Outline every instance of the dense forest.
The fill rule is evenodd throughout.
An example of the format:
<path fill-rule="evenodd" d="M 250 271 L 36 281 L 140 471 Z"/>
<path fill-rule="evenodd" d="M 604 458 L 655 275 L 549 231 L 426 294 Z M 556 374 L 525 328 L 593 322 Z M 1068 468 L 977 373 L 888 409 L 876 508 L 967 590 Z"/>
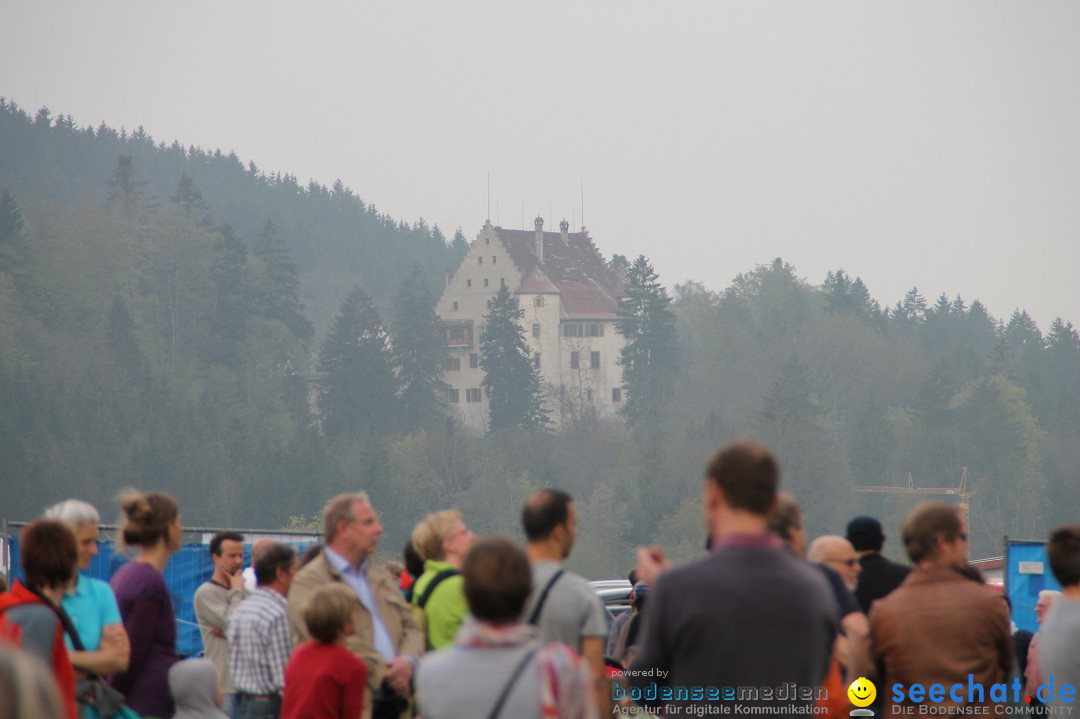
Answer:
<path fill-rule="evenodd" d="M 394 554 L 419 516 L 435 509 L 456 505 L 476 531 L 517 534 L 520 503 L 536 487 L 560 485 L 577 497 L 580 526 L 573 567 L 595 578 L 625 573 L 635 544 L 660 542 L 676 557 L 692 557 L 704 543 L 698 500 L 701 469 L 709 451 L 735 436 L 756 436 L 778 451 L 788 489 L 804 503 L 810 535 L 838 532 L 856 512 L 881 516 L 892 539 L 886 553 L 899 558 L 898 526 L 915 497 L 854 492 L 861 485 L 906 486 L 908 472 L 920 487 L 954 487 L 968 468 L 974 557 L 1000 554 L 1004 536 L 1032 538 L 1075 516 L 1080 488 L 1080 334 L 1062 318 L 1042 329 L 1022 309 L 996 319 L 976 300 L 924 297 L 914 288 L 893 304 L 879 304 L 861 280 L 839 268 L 815 285 L 780 258 L 743 271 L 721 292 L 690 282 L 664 290 L 644 257 L 622 266 L 654 293 L 661 322 L 643 334 L 655 366 L 634 365 L 628 381 L 648 376 L 648 391 L 627 387 L 635 415 L 541 430 L 503 428 L 479 439 L 462 432 L 439 403 L 438 350 L 429 344 L 434 298 L 469 246 L 460 230 L 448 239 L 436 225 L 390 219 L 338 182 L 329 188 L 244 164 L 236 155 L 156 141 L 144 130 L 80 127 L 72 117 L 26 112 L 10 101 L 0 102 L 0 516 L 28 520 L 51 502 L 73 495 L 94 502 L 111 518 L 115 493 L 124 486 L 166 489 L 180 498 L 187 525 L 277 527 L 309 524 L 329 495 L 348 489 L 367 489 L 387 529 L 382 549 Z"/>

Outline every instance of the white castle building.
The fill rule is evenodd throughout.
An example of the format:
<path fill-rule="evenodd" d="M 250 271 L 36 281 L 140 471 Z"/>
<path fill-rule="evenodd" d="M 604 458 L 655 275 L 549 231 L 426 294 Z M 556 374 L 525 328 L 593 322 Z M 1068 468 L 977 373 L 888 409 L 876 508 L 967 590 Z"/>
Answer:
<path fill-rule="evenodd" d="M 619 298 L 625 283 L 621 272 L 610 269 L 583 227 L 579 233 L 569 233 L 569 222 L 561 221 L 560 232 L 543 232 L 543 218 L 535 218 L 535 231 L 511 230 L 485 223 L 457 272 L 447 276 L 447 287 L 436 306 L 451 358 L 442 380 L 449 386 L 449 404 L 470 430 L 480 433 L 487 430 L 488 408 L 479 364 L 480 340 L 489 302 L 504 283 L 518 299 L 525 316 L 521 321 L 551 417 L 556 425 L 614 415 L 622 405 L 622 369 L 617 363 L 624 338 L 615 331 Z"/>

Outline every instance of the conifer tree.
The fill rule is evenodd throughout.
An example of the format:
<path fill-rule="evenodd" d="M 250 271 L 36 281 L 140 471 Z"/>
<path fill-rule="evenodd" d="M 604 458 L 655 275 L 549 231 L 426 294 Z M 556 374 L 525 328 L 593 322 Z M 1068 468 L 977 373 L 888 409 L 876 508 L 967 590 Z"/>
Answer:
<path fill-rule="evenodd" d="M 538 372 L 531 359 L 524 329 L 518 322 L 524 315 L 517 298 L 510 294 L 508 287 L 504 283 L 491 301 L 481 342 L 480 366 L 485 373 L 482 383 L 488 399 L 489 415 L 489 430 L 493 432 L 516 427 L 527 429 L 544 428 L 551 422 L 543 405 Z"/>
<path fill-rule="evenodd" d="M 214 258 L 210 270 L 213 289 L 212 319 L 213 323 L 213 341 L 208 361 L 229 365 L 237 365 L 246 329 L 246 316 L 250 311 L 250 292 L 245 271 L 248 259 L 248 250 L 227 222 L 221 229 L 220 238 L 215 247 Z"/>
<path fill-rule="evenodd" d="M 632 425 L 657 422 L 664 416 L 663 408 L 669 397 L 675 361 L 677 356 L 675 317 L 670 307 L 671 300 L 650 263 L 642 254 L 629 266 L 626 296 L 620 303 L 616 331 L 623 335 L 625 343 L 620 352 L 619 363 L 623 368 L 623 385 L 627 399 L 621 411 Z"/>
<path fill-rule="evenodd" d="M 179 205 L 186 219 L 196 219 L 201 226 L 208 229 L 213 226 L 213 222 L 209 215 L 209 208 L 204 199 L 201 191 L 195 186 L 193 181 L 187 173 L 182 173 L 175 194 L 169 199 L 174 203 Z"/>
<path fill-rule="evenodd" d="M 400 393 L 402 420 L 406 431 L 413 431 L 423 423 L 440 415 L 440 391 L 446 388 L 440 377 L 447 358 L 446 346 L 438 333 L 438 320 L 434 310 L 435 301 L 425 282 L 425 276 L 419 265 L 414 263 L 411 273 L 401 287 L 396 298 L 393 347 L 396 363 L 399 369 Z"/>
<path fill-rule="evenodd" d="M 10 192 L 5 188 L 0 194 L 0 272 L 4 272 L 14 275 L 18 274 L 25 262 L 25 249 L 26 242 L 24 221 L 20 207 Z"/>
<path fill-rule="evenodd" d="M 299 302 L 300 283 L 296 266 L 290 259 L 288 248 L 280 237 L 278 227 L 268 219 L 251 251 L 256 261 L 252 286 L 255 311 L 264 316 L 280 321 L 300 340 L 306 344 L 312 340 L 314 333 L 313 325 L 303 314 L 304 306 Z"/>
<path fill-rule="evenodd" d="M 322 346 L 318 367 L 323 376 L 320 380 L 320 408 L 324 429 L 329 436 L 351 435 L 363 430 L 380 434 L 393 428 L 397 385 L 388 334 L 371 297 L 359 285 L 347 296 Z"/>

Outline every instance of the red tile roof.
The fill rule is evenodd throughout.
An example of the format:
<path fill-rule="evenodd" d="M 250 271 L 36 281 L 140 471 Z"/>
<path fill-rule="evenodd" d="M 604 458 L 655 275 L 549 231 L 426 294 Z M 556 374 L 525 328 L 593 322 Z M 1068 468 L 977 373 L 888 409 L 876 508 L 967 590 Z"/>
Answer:
<path fill-rule="evenodd" d="M 618 300 L 623 288 L 619 273 L 610 269 L 586 232 L 568 233 L 565 245 L 560 232 L 543 232 L 543 263 L 539 262 L 535 251 L 536 231 L 509 230 L 497 226 L 495 230 L 522 275 L 515 293 L 559 293 L 563 317 L 585 319 L 613 319 L 617 316 Z"/>

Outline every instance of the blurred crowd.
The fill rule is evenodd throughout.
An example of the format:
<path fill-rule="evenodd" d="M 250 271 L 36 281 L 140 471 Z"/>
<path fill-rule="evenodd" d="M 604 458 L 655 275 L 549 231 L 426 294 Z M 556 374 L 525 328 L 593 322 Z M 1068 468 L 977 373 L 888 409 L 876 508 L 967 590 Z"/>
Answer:
<path fill-rule="evenodd" d="M 685 716 L 689 708 L 735 701 L 764 713 L 851 714 L 854 705 L 897 714 L 892 705 L 938 704 L 944 713 L 1009 701 L 1037 714 L 1071 706 L 1080 680 L 1080 524 L 1058 528 L 1047 539 L 1048 565 L 1063 589 L 1041 593 L 1036 608 L 1040 629 L 1034 635 L 1011 624 L 1008 600 L 967 563 L 969 530 L 956 506 L 939 502 L 919 503 L 904 520 L 901 541 L 910 566 L 885 558 L 883 525 L 873 517 L 854 517 L 842 531 L 808 540 L 799 501 L 780 490 L 780 467 L 768 448 L 745 439 L 720 448 L 707 464 L 701 493 L 707 543 L 702 558 L 673 567 L 660 547 L 638 548 L 628 609 L 614 618 L 589 582 L 563 567 L 576 541 L 577 519 L 573 497 L 555 488 L 528 497 L 521 510 L 524 547 L 506 537 L 476 537 L 456 509 L 434 512 L 418 522 L 399 562 L 374 561 L 383 528 L 370 498 L 361 491 L 334 496 L 323 509 L 323 540 L 304 552 L 263 537 L 250 545 L 251 565 L 244 567 L 246 537 L 236 532 L 218 532 L 207 545 L 215 571 L 192 597 L 204 647 L 203 656 L 181 660 L 176 649 L 176 613 L 162 572 L 182 542 L 181 510 L 175 499 L 162 492 L 127 492 L 119 498 L 124 519 L 118 542 L 129 556 L 106 583 L 85 573 L 98 549 L 100 512 L 79 499 L 60 502 L 22 530 L 19 539 L 21 578 L 0 589 L 0 719 L 199 718 L 498 719 L 589 719 L 626 711 Z M 879 687 L 875 696 L 847 693 L 865 683 Z"/>

